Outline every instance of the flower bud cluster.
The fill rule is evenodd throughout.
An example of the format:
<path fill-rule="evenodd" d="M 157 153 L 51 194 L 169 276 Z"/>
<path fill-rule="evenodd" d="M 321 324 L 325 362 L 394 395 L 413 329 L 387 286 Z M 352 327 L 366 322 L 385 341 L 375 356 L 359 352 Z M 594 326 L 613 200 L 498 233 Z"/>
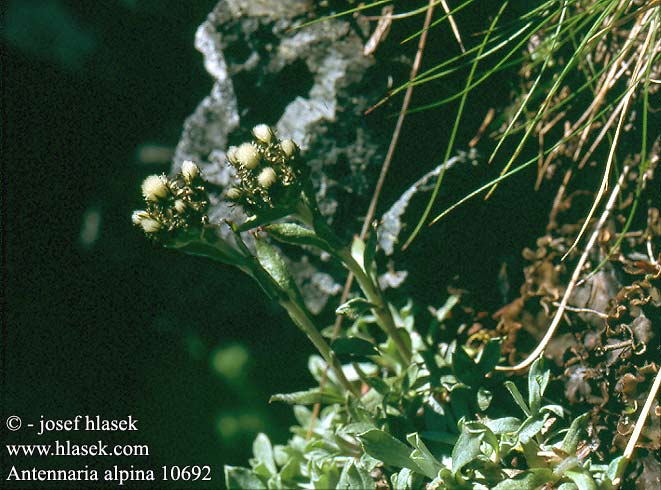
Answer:
<path fill-rule="evenodd" d="M 155 238 L 163 238 L 173 233 L 199 227 L 207 223 L 208 196 L 201 180 L 199 167 L 191 161 L 186 161 L 182 164 L 180 173 L 171 179 L 163 175 L 151 175 L 144 180 L 141 188 L 147 209 L 134 211 L 132 218 L 133 224 L 140 227 L 148 236 Z"/>
<path fill-rule="evenodd" d="M 274 130 L 265 124 L 259 124 L 252 129 L 252 141 L 245 142 L 240 145 L 230 147 L 227 153 L 227 160 L 236 169 L 239 182 L 226 190 L 226 198 L 242 205 L 249 213 L 254 214 L 275 208 L 290 207 L 299 198 L 306 170 L 299 158 L 299 147 L 290 139 L 279 140 L 276 136 Z"/>

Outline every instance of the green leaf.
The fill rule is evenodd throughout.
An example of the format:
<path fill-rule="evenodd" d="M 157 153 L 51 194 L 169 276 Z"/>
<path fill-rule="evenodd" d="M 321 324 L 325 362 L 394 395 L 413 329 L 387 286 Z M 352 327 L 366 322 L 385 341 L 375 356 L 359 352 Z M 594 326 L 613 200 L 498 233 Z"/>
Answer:
<path fill-rule="evenodd" d="M 532 414 L 536 414 L 540 411 L 542 398 L 548 384 L 550 376 L 550 371 L 541 369 L 543 365 L 542 360 L 544 358 L 539 358 L 532 363 L 528 376 L 528 397 L 530 410 Z"/>
<path fill-rule="evenodd" d="M 394 490 L 410 490 L 412 487 L 412 472 L 408 469 L 403 469 L 397 473 L 393 474 L 391 477 L 392 486 Z"/>
<path fill-rule="evenodd" d="M 522 410 L 526 416 L 530 416 L 531 414 L 530 410 L 526 404 L 521 394 L 516 386 L 513 382 L 508 380 L 504 383 L 506 387 L 511 394 L 517 404 Z"/>
<path fill-rule="evenodd" d="M 351 254 L 353 258 L 358 264 L 362 270 L 368 273 L 365 269 L 364 259 L 365 253 L 365 243 L 357 236 L 355 236 L 352 242 L 351 249 Z"/>
<path fill-rule="evenodd" d="M 300 292 L 283 259 L 275 248 L 265 238 L 256 235 L 255 238 L 257 257 L 259 262 L 263 268 L 279 286 L 283 290 L 293 298 L 300 299 Z"/>
<path fill-rule="evenodd" d="M 230 466 L 226 465 L 225 468 L 225 480 L 227 488 L 231 490 L 246 490 L 244 489 L 266 490 L 267 488 L 260 478 L 251 470 L 247 468 Z"/>
<path fill-rule="evenodd" d="M 377 231 L 376 220 L 372 224 L 371 229 L 367 237 L 367 241 L 365 247 L 363 258 L 364 267 L 367 273 L 370 274 L 373 268 L 374 260 L 376 254 L 377 242 Z"/>
<path fill-rule="evenodd" d="M 500 435 L 508 433 L 514 433 L 518 431 L 522 424 L 521 420 L 517 418 L 513 417 L 505 417 L 486 421 L 483 423 L 496 435 Z"/>
<path fill-rule="evenodd" d="M 272 476 L 276 474 L 277 470 L 274 459 L 273 450 L 270 439 L 264 434 L 260 432 L 253 443 L 253 453 L 258 465 L 256 466 L 262 466 L 268 471 L 268 476 Z M 256 467 L 254 472 L 261 474 Z"/>
<path fill-rule="evenodd" d="M 452 451 L 452 472 L 455 474 L 461 471 L 462 468 L 474 460 L 478 455 L 482 454 L 480 448 L 483 438 L 483 433 L 468 430 L 468 428 L 464 425 L 461 433 Z"/>
<path fill-rule="evenodd" d="M 620 456 L 611 461 L 608 465 L 606 472 L 606 476 L 611 483 L 617 476 L 620 470 L 620 467 L 627 464 L 627 460 Z"/>
<path fill-rule="evenodd" d="M 489 427 L 482 423 L 477 421 L 469 421 L 463 423 L 463 429 L 464 429 L 472 433 L 478 434 L 482 437 L 484 442 L 488 444 L 495 452 L 497 457 L 499 450 L 499 443 L 498 439 L 494 433 L 489 429 Z"/>
<path fill-rule="evenodd" d="M 375 390 L 381 395 L 387 395 L 391 390 L 390 386 L 382 379 L 377 376 L 369 376 L 361 370 L 359 366 L 355 365 L 357 367 L 356 371 L 362 381 L 369 386 Z"/>
<path fill-rule="evenodd" d="M 587 470 L 582 468 L 578 469 L 568 470 L 564 472 L 564 476 L 571 479 L 575 483 L 579 490 L 597 490 L 598 486 Z"/>
<path fill-rule="evenodd" d="M 495 490 L 537 490 L 546 483 L 553 483 L 556 479 L 552 471 L 547 468 L 533 468 L 532 470 L 526 471 L 514 477 L 501 482 L 492 489 Z"/>
<path fill-rule="evenodd" d="M 411 459 L 416 463 L 426 477 L 434 480 L 443 466 L 433 455 L 426 446 L 417 433 L 412 433 L 407 436 L 407 442 L 415 448 L 410 455 Z"/>
<path fill-rule="evenodd" d="M 327 404 L 342 403 L 344 402 L 344 398 L 337 393 L 327 390 L 321 390 L 318 388 L 314 389 L 286 394 L 275 394 L 270 398 L 269 403 L 277 401 L 295 405 L 311 405 L 317 403 Z"/>
<path fill-rule="evenodd" d="M 566 454 L 574 455 L 581 439 L 588 420 L 588 414 L 583 414 L 572 421 L 571 425 L 562 442 L 560 448 Z"/>
<path fill-rule="evenodd" d="M 282 223 L 278 224 L 272 224 L 262 227 L 268 234 L 278 241 L 289 244 L 313 246 L 321 249 L 330 253 L 330 247 L 327 242 L 322 239 L 312 230 L 293 223 Z"/>
<path fill-rule="evenodd" d="M 526 471 L 510 479 L 504 480 L 494 487 L 493 490 L 538 490 L 543 485 L 547 483 L 551 483 L 556 480 L 552 471 L 546 468 L 535 468 L 528 471 Z"/>
<path fill-rule="evenodd" d="M 369 431 L 371 429 L 375 428 L 374 424 L 370 422 L 352 422 L 340 428 L 338 432 L 342 434 L 355 435 Z"/>
<path fill-rule="evenodd" d="M 518 434 L 520 442 L 524 444 L 533 439 L 536 435 L 540 433 L 548 417 L 538 418 L 534 416 L 530 416 L 522 424 Z"/>
<path fill-rule="evenodd" d="M 377 306 L 362 297 L 357 297 L 349 300 L 338 307 L 335 311 L 335 314 L 345 316 L 352 320 L 358 319 L 362 314 L 371 309 Z"/>
<path fill-rule="evenodd" d="M 338 483 L 336 488 L 340 490 L 362 490 L 370 488 L 374 488 L 374 481 L 371 477 L 368 471 L 365 470 L 361 465 L 356 463 L 351 459 L 348 464 L 344 466 Z"/>
<path fill-rule="evenodd" d="M 407 468 L 416 472 L 422 473 L 422 471 L 414 461 L 410 457 L 411 449 L 406 445 L 386 432 L 378 429 L 372 429 L 357 436 L 361 442 L 366 453 L 372 457 L 377 459 L 388 465 L 398 468 Z"/>
<path fill-rule="evenodd" d="M 367 356 L 378 354 L 376 347 L 371 342 L 357 337 L 353 337 L 349 338 L 337 338 L 331 345 L 332 350 L 338 355 Z"/>

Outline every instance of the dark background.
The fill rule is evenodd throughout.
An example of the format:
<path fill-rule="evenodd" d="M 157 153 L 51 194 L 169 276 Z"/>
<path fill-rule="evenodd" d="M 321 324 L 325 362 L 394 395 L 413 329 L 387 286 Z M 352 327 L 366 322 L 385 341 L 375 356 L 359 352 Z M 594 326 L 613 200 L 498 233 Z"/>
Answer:
<path fill-rule="evenodd" d="M 212 83 L 193 44 L 195 30 L 215 4 L 215 0 L 184 2 L 177 0 L 78 2 L 59 0 L 11 1 L 2 5 L 2 144 L 3 332 L 1 340 L 0 440 L 12 443 L 46 443 L 65 438 L 80 443 L 104 439 L 112 443 L 149 444 L 149 458 L 101 461 L 103 469 L 113 465 L 158 468 L 162 465 L 212 465 L 213 484 L 196 483 L 184 488 L 220 488 L 223 464 L 246 465 L 254 435 L 264 430 L 277 442 L 285 442 L 293 418 L 288 407 L 267 404 L 270 394 L 303 389 L 313 383 L 305 368 L 311 348 L 280 310 L 264 300 L 257 288 L 237 272 L 154 247 L 130 225 L 131 210 L 140 207 L 139 183 L 148 174 L 168 171 L 169 162 L 145 163 L 138 156 L 148 145 L 175 147 L 184 121 L 210 89 Z M 473 291 L 490 310 L 502 305 L 495 278 L 503 261 L 517 260 L 522 246 L 532 244 L 543 227 L 549 196 L 532 195 L 530 185 L 514 181 L 487 206 L 479 201 L 461 209 L 430 232 L 424 233 L 404 261 L 413 274 L 404 291 L 425 304 L 442 305 L 450 278 Z M 456 106 L 438 113 L 408 118 L 383 202 L 390 203 L 442 155 Z M 37 438 L 25 428 L 10 434 L 3 424 L 9 415 L 20 415 L 24 423 L 38 423 L 39 418 L 66 419 L 81 414 L 138 418 L 138 434 L 59 433 Z M 489 106 L 507 103 L 508 82 L 497 76 L 495 84 L 469 103 L 458 141 L 470 140 Z M 80 468 L 95 461 L 9 458 L 3 448 L 0 458 L 3 481 L 9 467 Z M 496 167 L 486 173 L 473 168 L 468 174 L 448 175 L 446 205 L 471 190 L 482 180 L 499 171 Z M 437 58 L 456 48 L 448 31 L 444 42 L 428 47 L 428 57 Z M 422 96 L 462 88 L 457 79 L 454 86 L 431 85 L 421 90 Z M 487 17 L 476 10 L 472 22 L 482 25 Z M 395 120 L 375 115 L 390 126 Z M 126 487 L 156 488 L 148 483 Z M 27 483 L 15 488 L 38 488 Z M 398 99 L 389 112 L 397 113 Z"/>
<path fill-rule="evenodd" d="M 213 466 L 214 485 L 195 484 L 191 488 L 219 488 L 223 464 L 247 464 L 252 438 L 262 429 L 284 442 L 291 419 L 287 407 L 267 405 L 269 394 L 310 384 L 305 368 L 309 351 L 296 329 L 282 329 L 284 315 L 261 299 L 255 287 L 234 271 L 211 268 L 203 261 L 167 252 L 151 245 L 130 224 L 131 211 L 140 206 L 139 184 L 147 174 L 168 171 L 169 163 L 141 164 L 136 152 L 147 143 L 175 147 L 184 120 L 209 91 L 212 83 L 193 44 L 195 31 L 216 1 L 80 2 L 46 1 L 11 1 L 3 5 L 2 86 L 3 117 L 2 154 L 3 319 L 0 441 L 23 443 L 70 439 L 76 442 L 94 442 L 100 437 L 114 443 L 150 444 L 150 458 L 126 460 L 123 465 L 147 466 L 205 464 Z M 139 419 L 138 434 L 59 433 L 37 439 L 25 427 L 44 418 L 72 418 L 79 413 L 120 419 L 130 414 Z M 67 461 L 8 458 L 3 448 L 1 459 L 2 481 L 12 463 L 19 468 L 81 467 L 90 461 L 74 457 Z M 80 239 L 89 215 L 100 217 L 99 233 Z M 3 423 L 9 415 L 20 415 L 24 428 L 9 434 Z M 25 483 L 19 488 L 35 488 L 34 484 Z"/>

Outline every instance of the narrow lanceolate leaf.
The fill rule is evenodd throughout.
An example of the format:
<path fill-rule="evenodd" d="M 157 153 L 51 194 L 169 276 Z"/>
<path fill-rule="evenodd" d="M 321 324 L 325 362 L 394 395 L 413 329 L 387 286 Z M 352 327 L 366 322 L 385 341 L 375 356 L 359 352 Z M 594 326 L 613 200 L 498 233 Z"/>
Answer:
<path fill-rule="evenodd" d="M 351 247 L 351 254 L 353 258 L 359 265 L 364 272 L 365 270 L 364 258 L 365 254 L 365 242 L 357 236 L 353 240 Z"/>
<path fill-rule="evenodd" d="M 583 434 L 588 418 L 588 414 L 584 414 L 573 420 L 571 425 L 562 442 L 560 449 L 567 454 L 575 454 L 578 445 L 582 438 Z"/>
<path fill-rule="evenodd" d="M 310 405 L 318 403 L 326 404 L 341 403 L 345 400 L 338 394 L 327 390 L 311 389 L 313 390 L 302 391 L 286 394 L 276 394 L 271 397 L 269 401 L 272 402 L 277 401 L 295 405 Z"/>
<path fill-rule="evenodd" d="M 379 460 L 388 465 L 398 468 L 406 468 L 419 473 L 423 473 L 416 463 L 410 458 L 411 448 L 384 431 L 377 429 L 372 429 L 358 436 L 366 453 L 372 457 Z"/>
<path fill-rule="evenodd" d="M 415 448 L 410 455 L 411 459 L 420 467 L 426 477 L 434 480 L 443 466 L 434 456 L 424 443 L 417 433 L 407 435 L 407 441 Z"/>
<path fill-rule="evenodd" d="M 505 381 L 505 385 L 508 390 L 511 394 L 517 404 L 522 410 L 526 416 L 530 416 L 531 414 L 530 410 L 526 404 L 524 399 L 520 392 L 514 383 L 510 381 Z"/>
<path fill-rule="evenodd" d="M 540 411 L 542 399 L 550 378 L 550 370 L 543 370 L 541 359 L 537 359 L 531 366 L 528 376 L 528 390 L 529 406 L 532 414 L 536 414 Z"/>
<path fill-rule="evenodd" d="M 284 291 L 293 298 L 300 298 L 300 292 L 283 259 L 276 249 L 264 238 L 256 235 L 255 239 L 257 256 L 259 262 L 262 267 L 277 284 Z"/>
<path fill-rule="evenodd" d="M 377 231 L 376 222 L 374 222 L 369 232 L 365 246 L 363 261 L 366 272 L 369 274 L 372 268 L 377 248 Z"/>
<path fill-rule="evenodd" d="M 275 239 L 281 242 L 297 245 L 302 245 L 313 246 L 326 251 L 330 251 L 330 247 L 327 242 L 317 236 L 314 231 L 294 223 L 282 223 L 278 224 L 271 224 L 262 228 Z"/>

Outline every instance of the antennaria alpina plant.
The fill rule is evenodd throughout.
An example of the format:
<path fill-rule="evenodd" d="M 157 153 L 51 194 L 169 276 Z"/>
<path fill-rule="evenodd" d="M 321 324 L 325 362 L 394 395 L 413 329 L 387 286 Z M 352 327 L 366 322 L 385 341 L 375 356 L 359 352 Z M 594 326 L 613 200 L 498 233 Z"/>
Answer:
<path fill-rule="evenodd" d="M 561 0 L 517 7 L 522 11 L 513 19 L 508 1 L 493 9 L 482 31 L 462 32 L 461 11 L 478 7 L 479 2 L 432 0 L 399 13 L 393 1 L 374 2 L 331 15 L 354 14 L 395 23 L 426 13 L 423 29 L 401 40 L 420 39 L 410 79 L 388 93 L 388 100 L 406 91 L 390 150 L 361 234 L 349 244 L 340 239 L 319 209 L 305 155 L 293 140 L 279 138 L 274 129 L 261 123 L 252 130 L 252 139 L 227 150 L 227 163 L 236 179 L 219 196 L 246 211 L 246 221 L 209 223 L 204 182 L 195 163 L 185 162 L 177 177 L 151 176 L 142 184 L 146 208 L 134 214 L 134 222 L 151 238 L 166 246 L 238 267 L 256 281 L 268 298 L 279 303 L 315 346 L 320 356 L 311 356 L 308 369 L 319 385 L 307 390 L 272 396 L 272 400 L 293 404 L 297 423 L 287 444 L 277 445 L 262 433 L 255 439 L 250 467 L 226 467 L 226 485 L 231 488 L 274 488 L 579 489 L 611 489 L 652 480 L 661 438 L 659 410 L 659 334 L 652 326 L 661 320 L 661 270 L 658 184 L 652 184 L 661 142 L 651 130 L 652 96 L 658 94 L 661 2 L 642 2 Z M 420 307 L 414 299 L 389 303 L 379 285 L 380 233 L 386 224 L 373 219 L 376 203 L 405 115 L 458 104 L 440 165 L 421 176 L 386 215 L 399 220 L 389 246 L 396 244 L 410 198 L 436 177 L 428 204 L 403 246 L 408 247 L 430 218 L 456 146 L 465 113 L 476 90 L 507 69 L 517 78 L 505 107 L 484 108 L 487 118 L 476 137 L 486 165 L 499 165 L 500 172 L 431 220 L 433 224 L 482 191 L 489 197 L 511 176 L 537 164 L 539 170 L 530 187 L 557 184 L 545 234 L 524 250 L 523 282 L 517 295 L 495 312 L 480 311 L 465 292 L 450 287 L 442 305 Z M 335 309 L 345 326 L 325 327 L 307 309 L 279 246 L 316 250 L 342 266 L 359 287 L 359 293 L 347 278 L 346 297 Z M 446 20 L 461 52 L 417 70 L 426 39 Z M 463 75 L 462 89 L 409 109 L 411 90 Z M 574 203 L 587 194 L 588 207 Z"/>

